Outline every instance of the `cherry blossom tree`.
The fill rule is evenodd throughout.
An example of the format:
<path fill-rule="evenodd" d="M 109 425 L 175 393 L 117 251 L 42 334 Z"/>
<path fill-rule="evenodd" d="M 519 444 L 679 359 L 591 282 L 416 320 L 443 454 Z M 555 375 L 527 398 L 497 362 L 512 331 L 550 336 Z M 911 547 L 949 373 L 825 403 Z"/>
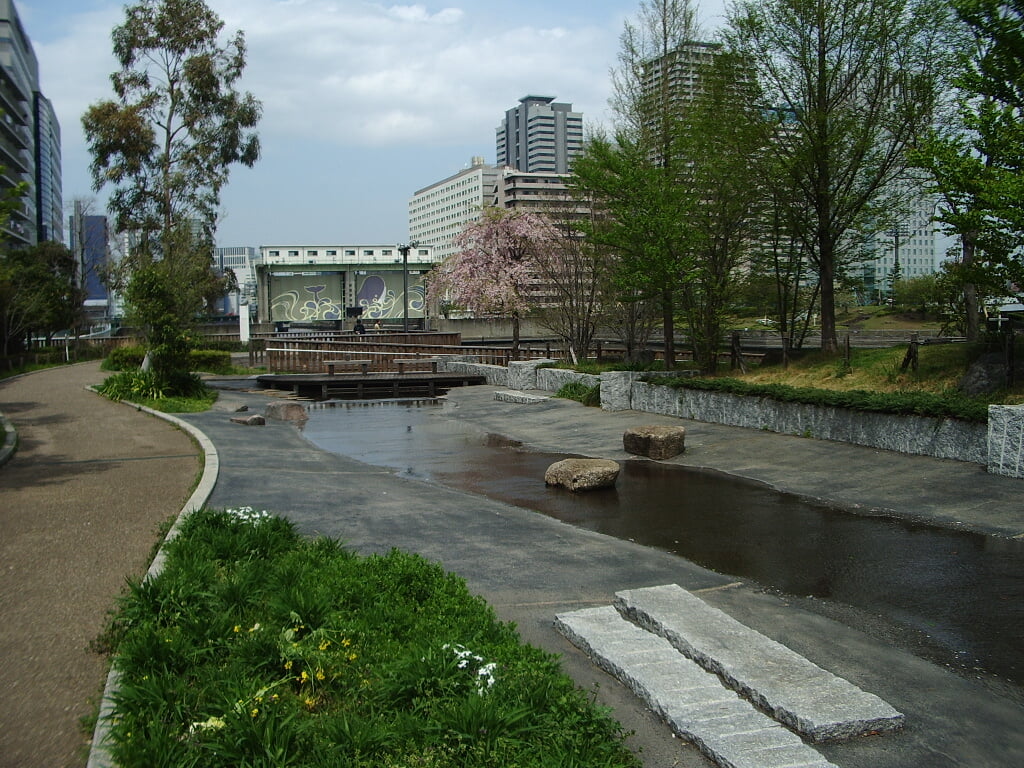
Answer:
<path fill-rule="evenodd" d="M 521 315 L 528 309 L 528 296 L 536 285 L 536 255 L 538 251 L 549 247 L 549 227 L 542 218 L 532 213 L 495 208 L 486 208 L 479 219 L 467 224 L 455 241 L 459 251 L 448 258 L 431 273 L 428 283 L 428 294 L 433 301 L 446 301 L 481 315 L 503 315 L 511 318 L 513 331 L 511 355 L 514 360 L 518 357 Z"/>

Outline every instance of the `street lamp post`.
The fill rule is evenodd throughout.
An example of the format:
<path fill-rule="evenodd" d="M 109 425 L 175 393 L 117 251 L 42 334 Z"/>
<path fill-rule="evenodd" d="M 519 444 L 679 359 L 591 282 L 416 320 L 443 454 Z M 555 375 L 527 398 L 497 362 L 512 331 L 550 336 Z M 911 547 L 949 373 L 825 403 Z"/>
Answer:
<path fill-rule="evenodd" d="M 411 249 L 417 246 L 416 240 L 409 243 L 399 244 L 397 247 L 403 258 L 403 331 L 408 333 L 409 329 L 408 294 L 408 256 Z"/>

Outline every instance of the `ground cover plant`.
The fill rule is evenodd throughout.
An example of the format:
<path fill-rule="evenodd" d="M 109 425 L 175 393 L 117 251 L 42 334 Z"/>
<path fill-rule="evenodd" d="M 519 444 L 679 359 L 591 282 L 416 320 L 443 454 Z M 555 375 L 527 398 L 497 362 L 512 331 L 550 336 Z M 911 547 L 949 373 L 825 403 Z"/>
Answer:
<path fill-rule="evenodd" d="M 281 518 L 244 509 L 196 512 L 185 519 L 178 535 L 165 546 L 165 566 L 158 576 L 131 585 L 108 631 L 120 680 L 111 727 L 112 754 L 119 767 L 328 766 L 332 768 L 478 766 L 639 766 L 624 745 L 621 729 L 559 670 L 555 656 L 520 643 L 513 626 L 499 622 L 485 601 L 470 594 L 462 580 L 420 557 L 398 551 L 361 558 L 331 539 L 303 539 Z"/>

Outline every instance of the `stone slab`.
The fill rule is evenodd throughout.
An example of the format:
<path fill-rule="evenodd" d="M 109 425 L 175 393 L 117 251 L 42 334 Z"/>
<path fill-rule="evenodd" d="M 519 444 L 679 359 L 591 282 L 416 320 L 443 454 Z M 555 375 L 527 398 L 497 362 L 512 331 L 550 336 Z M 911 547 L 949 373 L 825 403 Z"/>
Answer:
<path fill-rule="evenodd" d="M 628 453 L 647 457 L 656 460 L 671 459 L 685 451 L 685 427 L 672 425 L 645 425 L 626 429 L 623 435 L 623 448 Z"/>
<path fill-rule="evenodd" d="M 671 584 L 616 593 L 615 606 L 623 616 L 666 639 L 683 654 L 722 678 L 726 683 L 773 717 L 814 741 L 842 740 L 866 733 L 891 731 L 903 727 L 904 716 L 880 698 L 825 670 L 783 645 L 746 626 L 678 586 Z"/>
<path fill-rule="evenodd" d="M 722 685 L 718 678 L 678 652 L 665 638 L 647 631 L 626 620 L 612 605 L 556 615 L 555 626 L 568 640 L 588 654 L 595 663 L 632 690 L 649 707 L 665 719 L 676 734 L 694 744 L 705 755 L 722 768 L 837 768 L 791 732 Z"/>
<path fill-rule="evenodd" d="M 549 397 L 516 391 L 498 391 L 494 393 L 494 400 L 504 402 L 524 404 L 534 404 L 546 401 Z"/>

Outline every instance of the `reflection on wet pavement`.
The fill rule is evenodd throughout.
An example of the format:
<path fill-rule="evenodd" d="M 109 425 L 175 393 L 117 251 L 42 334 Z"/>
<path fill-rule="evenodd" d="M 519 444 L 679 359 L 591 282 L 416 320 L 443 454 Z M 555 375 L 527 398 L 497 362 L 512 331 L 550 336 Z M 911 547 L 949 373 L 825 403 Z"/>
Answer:
<path fill-rule="evenodd" d="M 642 460 L 626 460 L 615 489 L 578 494 L 544 486 L 544 469 L 566 456 L 525 452 L 517 441 L 481 432 L 454 418 L 440 418 L 442 405 L 423 400 L 418 403 L 338 403 L 315 407 L 304 429 L 306 437 L 324 449 L 417 478 L 476 493 L 546 514 L 577 526 L 669 551 L 707 568 L 795 596 L 835 601 L 925 636 L 944 662 L 963 668 L 978 668 L 1020 684 L 1024 677 L 1024 542 L 861 516 L 813 504 L 728 476 Z"/>

